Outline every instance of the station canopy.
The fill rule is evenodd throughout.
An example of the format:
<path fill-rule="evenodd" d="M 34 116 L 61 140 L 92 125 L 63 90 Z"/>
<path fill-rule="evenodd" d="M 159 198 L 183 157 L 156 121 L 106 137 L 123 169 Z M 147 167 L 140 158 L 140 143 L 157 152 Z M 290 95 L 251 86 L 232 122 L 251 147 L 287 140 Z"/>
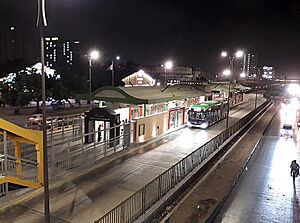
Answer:
<path fill-rule="evenodd" d="M 174 100 L 178 100 L 190 98 L 202 96 L 206 96 L 208 94 L 205 90 L 205 86 L 177 85 L 169 85 L 167 86 L 151 86 L 117 87 L 102 87 L 93 92 L 92 97 L 97 100 L 113 102 L 121 102 L 131 104 L 151 104 L 165 102 Z"/>
<path fill-rule="evenodd" d="M 206 91 L 211 92 L 224 92 L 228 91 L 228 87 L 229 87 L 228 83 L 224 82 L 215 82 L 217 83 L 212 83 L 206 87 Z M 231 83 L 230 86 L 230 92 L 238 92 L 240 91 L 245 92 L 251 89 L 251 88 L 245 86 L 239 83 Z"/>
<path fill-rule="evenodd" d="M 197 97 L 202 96 L 208 96 L 217 91 L 228 91 L 228 84 L 220 83 L 212 83 L 214 84 L 192 85 L 179 85 L 157 86 L 142 86 L 120 87 L 115 87 L 107 86 L 99 88 L 92 93 L 92 95 L 78 95 L 79 98 L 84 99 L 90 99 L 110 102 L 114 103 L 137 104 L 152 104 L 171 101 Z M 241 91 L 242 88 L 236 84 L 232 84 L 232 91 Z"/>

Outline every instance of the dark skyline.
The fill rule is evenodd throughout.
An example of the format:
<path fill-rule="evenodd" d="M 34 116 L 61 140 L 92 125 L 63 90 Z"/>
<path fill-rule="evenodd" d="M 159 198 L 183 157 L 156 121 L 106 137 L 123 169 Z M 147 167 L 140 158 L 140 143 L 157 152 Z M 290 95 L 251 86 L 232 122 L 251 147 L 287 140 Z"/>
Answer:
<path fill-rule="evenodd" d="M 296 0 L 280 0 L 214 1 L 203 0 L 199 1 L 180 0 L 126 0 L 46 0 L 48 24 L 46 35 L 57 35 L 70 39 L 80 39 L 86 49 L 97 48 L 102 52 L 103 58 L 107 59 L 115 55 L 120 55 L 123 60 L 131 60 L 141 64 L 151 65 L 163 63 L 167 59 L 171 59 L 177 64 L 204 68 L 215 73 L 220 72 L 224 66 L 224 61 L 218 56 L 222 50 L 234 51 L 240 49 L 256 53 L 258 57 L 259 65 L 265 64 L 275 66 L 281 74 L 295 77 L 300 75 L 300 2 Z M 38 31 L 35 27 L 36 9 L 36 0 L 0 0 L 0 30 L 12 25 L 27 30 L 31 33 L 38 35 Z"/>

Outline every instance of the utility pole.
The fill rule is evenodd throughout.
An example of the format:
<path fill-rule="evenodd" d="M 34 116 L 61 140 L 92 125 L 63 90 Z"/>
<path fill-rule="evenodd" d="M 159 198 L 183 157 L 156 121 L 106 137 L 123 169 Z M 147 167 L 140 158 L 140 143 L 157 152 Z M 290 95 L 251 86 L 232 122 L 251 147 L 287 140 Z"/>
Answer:
<path fill-rule="evenodd" d="M 49 193 L 48 170 L 48 163 L 47 138 L 46 115 L 46 99 L 45 72 L 45 68 L 44 45 L 44 29 L 47 25 L 46 14 L 45 4 L 45 0 L 38 0 L 38 12 L 37 17 L 36 26 L 39 27 L 40 39 L 40 51 L 42 67 L 41 70 L 42 86 L 42 113 L 43 119 L 42 117 L 43 133 L 43 174 L 44 196 L 44 213 L 45 221 L 46 223 L 50 223 L 50 216 Z"/>

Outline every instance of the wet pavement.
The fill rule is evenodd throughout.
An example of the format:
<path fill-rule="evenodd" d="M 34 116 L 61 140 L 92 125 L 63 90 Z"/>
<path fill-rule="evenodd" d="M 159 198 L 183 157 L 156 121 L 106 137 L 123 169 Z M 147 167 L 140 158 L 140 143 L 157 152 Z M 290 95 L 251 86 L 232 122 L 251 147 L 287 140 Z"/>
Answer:
<path fill-rule="evenodd" d="M 299 205 L 300 191 L 300 176 L 296 180 L 294 185 L 290 173 L 290 162 L 295 159 L 300 161 L 300 133 L 297 129 L 293 138 L 288 138 L 280 137 L 280 127 L 286 122 L 286 118 L 279 113 L 273 121 L 268 132 L 261 141 L 257 150 L 254 154 L 247 166 L 247 171 L 244 171 L 238 183 L 231 194 L 214 222 L 235 223 L 247 222 L 264 223 L 268 222 L 277 223 L 300 223 L 299 215 L 300 209 Z M 295 119 L 291 122 L 295 122 Z"/>
<path fill-rule="evenodd" d="M 260 122 L 253 127 L 239 142 L 234 145 L 233 149 L 223 162 L 217 165 L 216 169 L 211 173 L 205 181 L 198 183 L 170 213 L 169 223 L 200 223 L 208 221 L 218 223 L 291 223 L 300 223 L 299 217 L 300 209 L 299 205 L 300 183 L 300 177 L 296 179 L 295 184 L 290 176 L 290 164 L 292 160 L 297 159 L 300 163 L 300 132 L 296 128 L 293 138 L 280 137 L 280 129 L 283 124 L 289 123 L 295 126 L 296 122 L 296 112 L 291 108 L 278 112 L 272 120 L 272 113 L 276 114 L 276 110 L 267 112 Z M 268 121 L 273 120 L 263 136 L 264 129 L 268 126 Z M 256 151 L 251 155 L 254 147 Z"/>

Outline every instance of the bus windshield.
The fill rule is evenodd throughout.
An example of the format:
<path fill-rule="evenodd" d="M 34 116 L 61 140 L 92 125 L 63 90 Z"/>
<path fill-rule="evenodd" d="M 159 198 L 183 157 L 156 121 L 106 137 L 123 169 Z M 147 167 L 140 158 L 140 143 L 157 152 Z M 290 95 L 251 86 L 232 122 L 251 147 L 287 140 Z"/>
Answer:
<path fill-rule="evenodd" d="M 206 115 L 205 113 L 207 112 L 202 112 L 191 110 L 190 109 L 189 116 L 191 119 L 201 120 L 205 120 Z"/>

